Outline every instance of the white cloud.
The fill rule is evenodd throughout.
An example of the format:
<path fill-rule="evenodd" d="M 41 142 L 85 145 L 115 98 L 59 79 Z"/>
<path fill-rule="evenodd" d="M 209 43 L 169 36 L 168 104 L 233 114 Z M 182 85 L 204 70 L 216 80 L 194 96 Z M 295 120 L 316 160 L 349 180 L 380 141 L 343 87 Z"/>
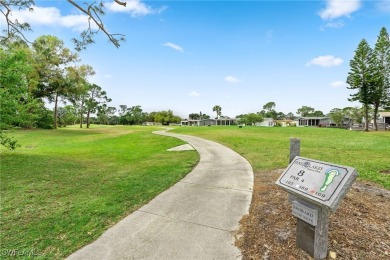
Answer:
<path fill-rule="evenodd" d="M 84 15 L 68 15 L 60 18 L 60 20 L 59 24 L 64 27 L 69 28 L 71 28 L 77 31 L 82 31 L 88 28 L 88 17 Z M 96 29 L 97 27 L 95 23 L 91 22 L 91 28 L 95 28 Z"/>
<path fill-rule="evenodd" d="M 343 62 L 344 61 L 340 58 L 337 58 L 331 55 L 326 55 L 324 56 L 320 56 L 316 58 L 313 59 L 307 63 L 306 64 L 307 66 L 316 65 L 324 67 L 329 67 L 341 65 Z"/>
<path fill-rule="evenodd" d="M 329 20 L 344 16 L 345 16 L 349 17 L 351 13 L 352 13 L 358 10 L 361 6 L 361 0 L 327 0 L 326 8 L 320 11 L 319 14 L 321 18 L 325 20 Z"/>
<path fill-rule="evenodd" d="M 43 7 L 35 6 L 33 12 L 31 12 L 27 9 L 28 10 L 16 10 L 12 12 L 12 18 L 17 20 L 21 23 L 26 22 L 32 25 L 58 26 L 61 26 L 66 28 L 70 28 L 74 30 L 81 31 L 88 28 L 88 20 L 87 15 L 77 14 L 62 16 L 60 10 L 54 7 Z"/>
<path fill-rule="evenodd" d="M 184 52 L 184 50 L 181 46 L 174 44 L 170 42 L 166 42 L 168 43 L 164 43 L 163 46 L 169 47 L 175 50 L 180 52 Z"/>
<path fill-rule="evenodd" d="M 194 97 L 199 97 L 201 94 L 195 91 L 193 91 L 189 93 L 189 96 Z"/>
<path fill-rule="evenodd" d="M 231 83 L 238 83 L 239 81 L 239 79 L 233 76 L 226 76 L 225 79 L 226 82 Z"/>
<path fill-rule="evenodd" d="M 44 7 L 34 6 L 31 12 L 27 9 L 21 10 L 16 10 L 12 11 L 11 15 L 11 19 L 17 19 L 21 23 L 27 22 L 31 25 L 35 25 L 52 26 L 59 26 L 71 29 L 77 31 L 82 31 L 88 28 L 88 16 L 83 14 L 78 14 L 62 15 L 60 10 L 55 7 Z M 114 2 L 106 3 L 105 7 L 106 6 L 109 11 L 116 12 L 123 12 L 130 13 L 132 17 L 145 15 L 159 13 L 166 9 L 165 7 L 158 9 L 153 9 L 143 3 L 139 0 L 127 0 L 127 7 L 119 5 Z M 97 26 L 91 21 L 91 28 L 97 28 Z"/>
<path fill-rule="evenodd" d="M 146 4 L 139 0 L 126 0 L 123 2 L 126 2 L 126 7 L 118 4 L 113 1 L 108 3 L 105 3 L 105 7 L 110 11 L 113 12 L 117 12 L 128 13 L 133 17 L 142 16 L 152 14 L 160 13 L 166 9 L 166 7 L 163 7 L 158 9 L 154 9 Z"/>
<path fill-rule="evenodd" d="M 342 81 L 335 81 L 331 83 L 330 82 L 330 86 L 335 88 L 344 87 L 346 86 L 346 83 Z"/>

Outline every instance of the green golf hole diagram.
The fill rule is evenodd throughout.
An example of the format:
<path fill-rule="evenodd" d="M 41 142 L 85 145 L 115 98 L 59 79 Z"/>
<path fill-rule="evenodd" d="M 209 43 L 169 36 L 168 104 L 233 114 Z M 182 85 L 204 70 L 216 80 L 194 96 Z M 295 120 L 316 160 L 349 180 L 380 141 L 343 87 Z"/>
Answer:
<path fill-rule="evenodd" d="M 339 175 L 341 173 L 336 169 L 328 169 L 325 174 L 326 176 L 323 184 L 321 188 L 320 187 L 320 191 L 324 192 L 327 188 L 333 181 L 335 177 Z"/>

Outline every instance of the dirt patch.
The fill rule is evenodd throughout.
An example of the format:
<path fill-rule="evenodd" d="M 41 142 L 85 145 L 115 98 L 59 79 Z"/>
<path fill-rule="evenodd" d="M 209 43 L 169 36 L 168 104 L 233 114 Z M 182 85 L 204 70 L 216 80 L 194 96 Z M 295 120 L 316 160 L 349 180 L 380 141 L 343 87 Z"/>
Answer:
<path fill-rule="evenodd" d="M 355 259 L 359 260 L 376 259 L 390 259 L 390 191 L 384 189 L 373 183 L 357 181 L 344 199 L 335 213 L 331 214 L 330 219 L 328 246 L 329 253 L 327 259 Z M 291 205 L 288 200 L 288 196 L 286 192 L 274 185 L 282 170 L 268 172 L 256 172 L 255 176 L 253 196 L 249 214 L 243 217 L 237 236 L 236 244 L 240 249 L 243 255 L 243 259 L 313 259 L 296 245 L 296 220 L 291 213 Z"/>
<path fill-rule="evenodd" d="M 385 174 L 390 174 L 390 169 L 386 170 L 383 170 L 379 172 Z"/>

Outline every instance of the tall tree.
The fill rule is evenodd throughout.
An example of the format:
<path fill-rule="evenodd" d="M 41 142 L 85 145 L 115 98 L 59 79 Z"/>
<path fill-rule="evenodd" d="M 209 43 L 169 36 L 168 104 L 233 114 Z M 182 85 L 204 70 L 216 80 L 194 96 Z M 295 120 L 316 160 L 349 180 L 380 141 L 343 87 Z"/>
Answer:
<path fill-rule="evenodd" d="M 348 73 L 347 82 L 350 86 L 346 88 L 350 89 L 357 90 L 357 93 L 351 95 L 350 101 L 359 101 L 363 105 L 365 112 L 365 131 L 368 131 L 368 120 L 369 116 L 368 114 L 369 108 L 372 103 L 372 87 L 375 81 L 375 70 L 373 65 L 372 67 L 374 57 L 373 52 L 369 45 L 364 38 L 359 44 L 356 50 L 353 58 L 350 62 L 350 72 Z"/>
<path fill-rule="evenodd" d="M 43 104 L 41 101 L 34 98 L 33 93 L 36 87 L 37 76 L 33 67 L 34 63 L 31 50 L 26 46 L 13 44 L 6 46 L 0 46 L 0 112 L 1 116 L 0 125 L 0 129 L 12 128 L 14 126 L 19 126 L 25 128 L 33 128 L 38 116 L 37 112 Z"/>
<path fill-rule="evenodd" d="M 89 93 L 88 92 L 92 86 L 88 82 L 88 77 L 95 75 L 95 71 L 93 69 L 90 65 L 82 65 L 80 66 L 72 66 L 67 68 L 68 72 L 68 79 L 69 83 L 72 87 L 72 90 L 67 93 L 67 97 L 73 104 L 73 105 L 78 112 L 79 118 L 80 128 L 82 128 L 84 115 L 86 113 L 85 108 L 85 103 Z"/>
<path fill-rule="evenodd" d="M 86 121 L 87 128 L 91 127 L 90 126 L 90 117 L 91 113 L 94 113 L 98 111 L 99 107 L 106 104 L 106 103 L 111 102 L 111 100 L 107 95 L 106 91 L 102 90 L 103 89 L 99 86 L 95 84 L 89 84 L 88 88 L 87 88 L 85 104 L 87 116 Z M 107 114 L 113 110 L 109 107 L 104 111 L 106 112 L 103 114 Z"/>
<path fill-rule="evenodd" d="M 342 127 L 342 126 L 344 122 L 345 116 L 345 111 L 344 113 L 343 109 L 335 108 L 329 112 L 329 115 L 332 120 L 338 127 Z"/>
<path fill-rule="evenodd" d="M 107 104 L 103 104 L 97 107 L 97 116 L 100 124 L 106 124 L 104 125 L 110 124 L 110 122 L 111 118 L 115 116 L 116 111 L 117 111 L 115 107 L 108 107 Z"/>
<path fill-rule="evenodd" d="M 147 121 L 150 122 L 157 122 L 156 118 L 157 112 L 152 112 L 148 114 Z"/>
<path fill-rule="evenodd" d="M 276 115 L 276 119 L 278 120 L 282 120 L 286 119 L 286 115 L 282 112 L 277 112 Z"/>
<path fill-rule="evenodd" d="M 210 119 L 211 117 L 210 116 L 206 114 L 202 114 L 201 117 L 201 119 Z"/>
<path fill-rule="evenodd" d="M 144 112 L 143 111 L 140 105 L 136 105 L 138 106 L 133 106 L 131 107 L 127 110 L 126 119 L 131 125 L 135 125 L 143 123 L 147 118 L 147 114 Z"/>
<path fill-rule="evenodd" d="M 269 112 L 270 111 L 274 110 L 274 109 L 276 106 L 275 102 L 269 102 L 267 103 L 263 106 L 263 110 L 264 109 Z"/>
<path fill-rule="evenodd" d="M 262 115 L 254 113 L 248 113 L 250 114 L 246 114 L 237 116 L 238 119 L 239 117 L 238 123 L 241 124 L 250 125 L 254 125 L 256 123 L 260 123 L 264 121 Z"/>
<path fill-rule="evenodd" d="M 221 115 L 221 113 L 222 109 L 221 106 L 217 105 L 216 104 L 213 108 L 213 112 L 216 112 L 217 116 L 217 120 Z"/>
<path fill-rule="evenodd" d="M 279 116 L 281 116 L 281 114 L 278 115 L 278 111 L 277 113 L 274 108 L 276 107 L 276 106 L 275 102 L 268 102 L 263 106 L 263 110 L 258 113 L 259 114 L 266 118 L 271 118 L 275 120 L 278 119 Z"/>
<path fill-rule="evenodd" d="M 319 117 L 324 117 L 325 115 L 322 111 L 318 110 L 315 110 L 314 112 L 310 114 L 310 116 Z"/>
<path fill-rule="evenodd" d="M 302 117 L 306 117 L 312 115 L 313 112 L 314 114 L 315 109 L 311 107 L 307 106 L 303 106 L 297 110 L 297 114 L 301 115 Z"/>
<path fill-rule="evenodd" d="M 77 54 L 73 53 L 67 48 L 64 45 L 63 41 L 54 36 L 47 36 L 38 37 L 33 44 L 33 48 L 35 52 L 36 60 L 36 69 L 39 75 L 38 90 L 35 94 L 39 97 L 48 98 L 49 102 L 54 102 L 54 113 L 53 118 L 54 128 L 57 128 L 57 113 L 58 101 L 60 97 L 64 97 L 68 94 L 71 87 L 66 80 L 66 68 L 71 62 L 75 62 L 78 58 Z"/>
<path fill-rule="evenodd" d="M 9 46 L 2 45 L 0 48 L 0 144 L 5 147 L 12 150 L 18 146 L 17 140 L 15 140 L 7 136 L 3 131 L 3 129 L 9 129 L 16 125 L 22 126 L 34 124 L 36 114 L 34 110 L 40 105 L 32 97 L 32 91 L 36 84 L 33 76 L 32 75 L 34 71 L 32 64 L 33 63 L 30 50 L 26 46 L 8 45 Z"/>
<path fill-rule="evenodd" d="M 60 128 L 61 126 L 74 125 L 77 119 L 77 113 L 75 107 L 72 105 L 66 105 L 66 106 L 58 108 L 58 121 Z"/>
<path fill-rule="evenodd" d="M 364 114 L 364 108 L 352 107 L 345 107 L 344 109 L 343 107 L 343 111 L 345 115 L 345 116 L 349 118 L 350 123 L 359 123 L 359 124 L 363 122 Z"/>
<path fill-rule="evenodd" d="M 373 54 L 374 56 L 372 60 L 375 71 L 373 76 L 372 95 L 372 104 L 374 108 L 374 120 L 375 130 L 378 130 L 377 121 L 378 111 L 380 107 L 386 106 L 389 101 L 390 87 L 390 43 L 389 34 L 384 26 L 381 30 L 374 48 Z"/>
<path fill-rule="evenodd" d="M 174 115 L 172 110 L 169 110 L 165 111 L 166 110 L 162 111 L 149 113 L 151 114 L 149 116 L 154 113 L 154 122 L 158 122 L 164 125 L 167 125 L 171 123 L 180 123 L 181 119 L 179 116 Z"/>
<path fill-rule="evenodd" d="M 188 115 L 189 119 L 193 120 L 197 120 L 200 119 L 201 115 L 200 117 L 200 114 L 196 113 L 192 113 Z"/>
<path fill-rule="evenodd" d="M 119 118 L 118 123 L 121 124 L 127 124 L 127 120 L 126 120 L 125 116 L 128 110 L 128 109 L 127 105 L 119 105 L 119 109 L 117 110 L 119 114 Z"/>
<path fill-rule="evenodd" d="M 294 115 L 292 112 L 290 112 L 286 114 L 286 117 L 291 120 L 293 120 L 295 116 Z"/>

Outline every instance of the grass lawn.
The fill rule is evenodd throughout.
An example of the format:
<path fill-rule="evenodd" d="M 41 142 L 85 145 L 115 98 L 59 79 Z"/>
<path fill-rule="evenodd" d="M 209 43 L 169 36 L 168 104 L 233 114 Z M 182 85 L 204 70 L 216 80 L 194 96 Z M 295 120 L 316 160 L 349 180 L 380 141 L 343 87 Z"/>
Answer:
<path fill-rule="evenodd" d="M 54 130 L 17 131 L 9 134 L 19 140 L 22 147 L 13 152 L 0 148 L 1 162 L 0 191 L 1 200 L 0 207 L 1 211 L 0 220 L 1 231 L 0 236 L 0 247 L 2 260 L 13 254 L 25 258 L 36 255 L 48 259 L 61 259 L 100 236 L 104 231 L 125 216 L 146 203 L 189 173 L 199 159 L 197 151 L 167 152 L 166 149 L 185 143 L 177 139 L 150 134 L 159 128 L 143 127 L 131 127 L 117 126 L 113 127 L 93 126 L 92 129 L 80 129 L 76 127 L 70 127 Z"/>
<path fill-rule="evenodd" d="M 301 156 L 305 157 L 353 167 L 357 169 L 359 173 L 359 178 L 373 181 L 390 190 L 390 131 L 369 132 L 357 131 L 350 131 L 343 129 L 299 127 L 249 127 L 239 128 L 236 126 L 213 126 L 211 127 L 181 127 L 174 130 L 176 133 L 194 135 L 218 142 L 227 146 L 239 153 L 247 159 L 252 166 L 254 171 L 284 168 L 288 165 L 290 137 L 301 138 Z"/>

